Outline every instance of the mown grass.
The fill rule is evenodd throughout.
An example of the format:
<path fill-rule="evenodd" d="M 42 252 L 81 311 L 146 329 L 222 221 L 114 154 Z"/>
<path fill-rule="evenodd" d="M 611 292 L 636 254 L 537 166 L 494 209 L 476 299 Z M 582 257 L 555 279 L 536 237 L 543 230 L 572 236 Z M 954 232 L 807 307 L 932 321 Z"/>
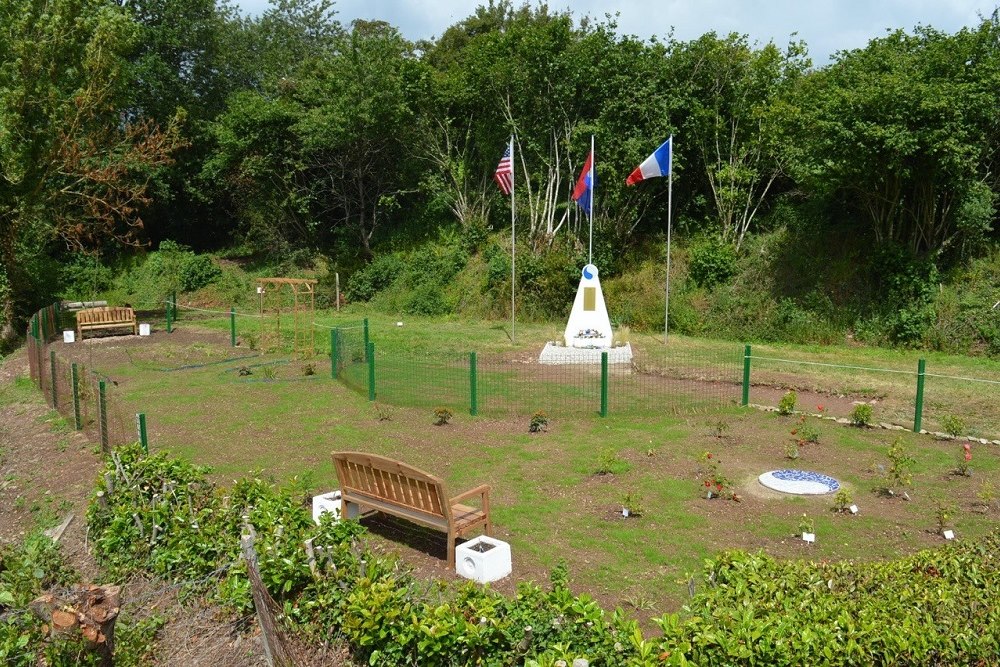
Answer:
<path fill-rule="evenodd" d="M 708 556 L 724 548 L 764 549 L 783 557 L 837 558 L 886 558 L 938 542 L 933 533 L 935 503 L 948 499 L 960 506 L 954 525 L 963 539 L 974 539 L 992 527 L 996 514 L 979 513 L 975 491 L 982 479 L 997 479 L 1000 463 L 996 449 L 976 446 L 973 479 L 950 476 L 960 453 L 959 445 L 913 434 L 901 434 L 915 459 L 911 503 L 872 495 L 874 465 L 885 460 L 885 451 L 896 433 L 856 429 L 814 419 L 821 443 L 805 447 L 802 459 L 791 463 L 782 457 L 796 419 L 718 403 L 710 410 L 632 414 L 620 409 L 603 420 L 593 413 L 564 415 L 552 411 L 549 431 L 529 435 L 527 417 L 475 418 L 458 409 L 449 426 L 433 427 L 434 392 L 428 390 L 424 407 L 394 406 L 389 420 L 381 420 L 364 392 L 353 391 L 329 378 L 329 369 L 319 362 L 319 375 L 304 380 L 296 375 L 299 362 L 270 354 L 253 361 L 253 365 L 278 364 L 285 371 L 275 382 L 237 376 L 236 368 L 249 362 L 235 361 L 168 372 L 153 359 L 106 369 L 121 385 L 115 389 L 129 411 L 147 413 L 152 450 L 167 449 L 200 463 L 211 464 L 224 479 L 257 470 L 282 479 L 305 475 L 324 491 L 336 486 L 330 452 L 337 450 L 361 450 L 387 455 L 439 474 L 454 492 L 485 482 L 493 487 L 494 518 L 501 536 L 513 544 L 516 570 L 537 574 L 566 558 L 578 585 L 616 602 L 627 598 L 651 601 L 658 612 L 677 608 L 685 596 L 687 576 Z M 830 499 L 755 495 L 757 474 L 780 467 L 817 468 L 842 480 L 863 510 L 858 517 L 834 516 Z M 698 458 L 707 449 L 716 453 L 744 502 L 707 501 L 699 497 Z M 814 518 L 820 543 L 808 550 L 793 537 L 802 512 Z M 646 510 L 642 518 L 625 520 L 616 515 L 626 492 L 638 497 Z M 442 337 L 453 352 L 474 339 L 444 321 Z M 593 475 L 608 452 L 628 464 L 617 475 Z M 671 337 L 678 345 L 715 352 L 721 344 Z M 186 364 L 184 349 L 167 349 L 171 368 Z M 385 348 L 407 350 L 397 326 Z M 191 352 L 198 362 L 222 357 L 200 348 Z M 424 321 L 418 336 L 433 339 L 434 322 Z M 371 319 L 372 331 L 381 337 L 380 319 Z M 503 344 L 495 337 L 489 344 L 500 350 Z M 728 426 L 717 438 L 719 420 Z M 473 332 L 494 331 L 477 324 Z"/>

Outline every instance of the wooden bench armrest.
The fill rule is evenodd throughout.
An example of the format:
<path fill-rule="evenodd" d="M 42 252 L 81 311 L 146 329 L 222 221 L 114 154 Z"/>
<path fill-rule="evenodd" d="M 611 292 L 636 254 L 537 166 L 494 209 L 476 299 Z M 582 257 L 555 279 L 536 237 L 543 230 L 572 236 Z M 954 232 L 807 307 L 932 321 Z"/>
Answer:
<path fill-rule="evenodd" d="M 490 489 L 489 485 L 483 484 L 456 496 L 450 499 L 450 503 L 453 505 L 459 502 L 476 496 L 480 496 L 484 504 L 484 508 L 488 508 L 488 498 Z"/>

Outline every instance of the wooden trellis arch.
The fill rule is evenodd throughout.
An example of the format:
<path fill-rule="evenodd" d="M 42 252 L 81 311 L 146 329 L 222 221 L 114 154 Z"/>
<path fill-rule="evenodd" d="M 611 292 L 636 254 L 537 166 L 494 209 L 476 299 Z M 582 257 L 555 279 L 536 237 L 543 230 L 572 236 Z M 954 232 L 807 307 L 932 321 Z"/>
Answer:
<path fill-rule="evenodd" d="M 261 348 L 266 350 L 281 345 L 281 317 L 283 312 L 291 312 L 294 332 L 294 353 L 312 357 L 315 349 L 315 334 L 313 323 L 315 316 L 315 287 L 318 281 L 314 279 L 284 278 L 256 278 L 259 307 L 259 315 L 261 330 Z M 283 308 L 282 302 L 290 292 L 291 304 L 287 310 Z"/>

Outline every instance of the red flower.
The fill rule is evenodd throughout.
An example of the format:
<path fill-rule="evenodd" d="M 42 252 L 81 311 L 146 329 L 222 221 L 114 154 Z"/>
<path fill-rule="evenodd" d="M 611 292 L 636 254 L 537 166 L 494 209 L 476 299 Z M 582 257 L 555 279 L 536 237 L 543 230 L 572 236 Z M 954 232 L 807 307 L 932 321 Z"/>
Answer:
<path fill-rule="evenodd" d="M 818 404 L 817 409 L 819 412 L 823 412 L 824 411 L 824 407 L 823 405 L 819 405 Z"/>
<path fill-rule="evenodd" d="M 704 484 L 706 488 L 711 486 L 711 482 L 709 480 L 705 480 Z"/>
<path fill-rule="evenodd" d="M 797 429 L 794 429 L 790 431 L 792 435 L 796 435 L 797 433 Z"/>
<path fill-rule="evenodd" d="M 716 485 L 718 490 L 721 491 L 723 487 L 723 484 L 721 483 L 717 483 L 717 485 Z"/>
<path fill-rule="evenodd" d="M 710 453 L 708 453 L 707 456 L 708 459 L 712 459 L 713 457 L 714 456 Z"/>

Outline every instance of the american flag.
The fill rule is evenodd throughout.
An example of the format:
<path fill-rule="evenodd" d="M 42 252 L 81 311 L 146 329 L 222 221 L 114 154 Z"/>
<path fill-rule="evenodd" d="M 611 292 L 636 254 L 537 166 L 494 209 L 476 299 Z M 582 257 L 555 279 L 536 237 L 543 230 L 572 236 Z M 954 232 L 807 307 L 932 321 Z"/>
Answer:
<path fill-rule="evenodd" d="M 511 153 L 511 146 L 509 143 L 495 171 L 494 178 L 504 195 L 508 195 L 512 192 L 513 186 L 513 173 Z"/>

